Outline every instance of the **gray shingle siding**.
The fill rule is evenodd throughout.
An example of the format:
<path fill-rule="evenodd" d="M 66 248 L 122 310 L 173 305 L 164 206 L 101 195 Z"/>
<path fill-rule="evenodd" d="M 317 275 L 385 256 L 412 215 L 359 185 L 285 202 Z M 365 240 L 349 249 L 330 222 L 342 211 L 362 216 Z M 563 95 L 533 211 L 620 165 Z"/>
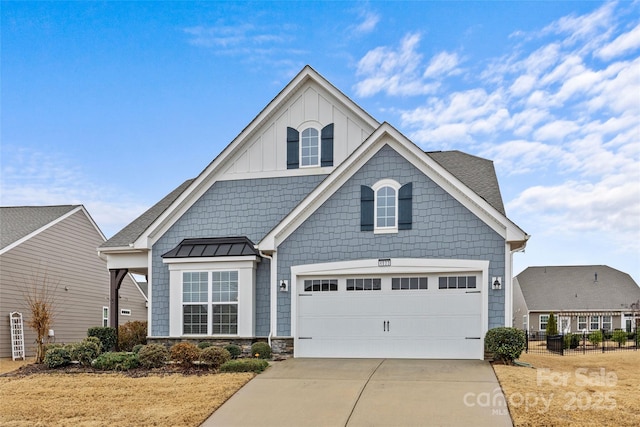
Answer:
<path fill-rule="evenodd" d="M 278 248 L 278 280 L 290 279 L 290 267 L 294 265 L 376 258 L 418 258 L 490 260 L 489 275 L 505 277 L 505 243 L 504 239 L 390 147 L 385 146 L 366 164 L 356 173 L 294 232 Z M 413 225 L 411 230 L 401 230 L 396 234 L 375 234 L 371 231 L 360 231 L 360 185 L 370 186 L 384 178 L 396 179 L 401 185 L 413 181 Z M 290 324 L 291 293 L 278 293 L 278 337 L 291 335 Z M 504 325 L 504 290 L 496 292 L 489 291 L 489 328 Z"/>
<path fill-rule="evenodd" d="M 169 272 L 167 266 L 162 263 L 161 255 L 172 249 L 185 238 L 245 236 L 256 243 L 276 225 L 309 193 L 324 179 L 327 175 L 255 179 L 216 182 L 202 197 L 189 208 L 153 246 L 152 277 L 152 336 L 169 336 Z M 269 275 L 267 263 L 263 261 L 256 271 L 256 334 L 267 335 L 269 326 Z"/>

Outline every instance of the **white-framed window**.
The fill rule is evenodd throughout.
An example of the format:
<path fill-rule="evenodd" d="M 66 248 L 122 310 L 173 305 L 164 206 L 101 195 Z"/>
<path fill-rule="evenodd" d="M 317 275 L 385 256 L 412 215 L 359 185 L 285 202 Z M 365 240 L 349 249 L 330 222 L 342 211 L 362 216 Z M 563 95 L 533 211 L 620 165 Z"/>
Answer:
<path fill-rule="evenodd" d="M 389 179 L 385 179 L 378 182 L 372 186 L 374 193 L 374 233 L 392 233 L 398 231 L 398 191 L 401 185 L 394 180 Z"/>
<path fill-rule="evenodd" d="M 590 322 L 589 329 L 592 330 L 596 330 L 600 329 L 600 317 L 598 316 L 590 316 Z"/>
<path fill-rule="evenodd" d="M 109 325 L 109 307 L 103 306 L 102 313 L 102 326 L 104 327 L 108 327 Z"/>
<path fill-rule="evenodd" d="M 608 315 L 603 315 L 602 318 L 602 329 L 610 331 L 612 330 L 612 316 Z"/>
<path fill-rule="evenodd" d="M 540 315 L 539 320 L 539 331 L 546 331 L 548 322 L 549 320 L 549 315 Z"/>
<path fill-rule="evenodd" d="M 346 291 L 381 291 L 381 278 L 347 278 L 346 281 Z"/>
<path fill-rule="evenodd" d="M 303 130 L 301 134 L 300 145 L 300 167 L 319 166 L 320 164 L 320 151 L 321 147 L 320 142 L 320 134 L 319 130 L 312 127 Z"/>
<path fill-rule="evenodd" d="M 428 290 L 428 277 L 403 277 L 401 278 L 392 278 L 392 290 Z"/>
<path fill-rule="evenodd" d="M 477 285 L 476 282 L 476 276 L 440 276 L 438 286 L 439 289 L 475 289 Z"/>
<path fill-rule="evenodd" d="M 578 316 L 578 330 L 581 331 L 586 330 L 588 326 L 588 321 L 587 316 Z"/>
<path fill-rule="evenodd" d="M 241 257 L 231 257 L 209 258 L 194 260 L 175 258 L 162 260 L 169 267 L 170 281 L 169 337 L 177 337 L 195 335 L 220 335 L 255 336 L 255 276 L 256 266 L 259 261 L 256 256 L 243 256 Z"/>
<path fill-rule="evenodd" d="M 126 316 L 131 316 L 132 313 L 130 309 L 121 309 L 120 312 L 121 315 Z"/>
<path fill-rule="evenodd" d="M 333 292 L 338 291 L 338 279 L 311 279 L 304 281 L 304 288 L 305 292 Z"/>

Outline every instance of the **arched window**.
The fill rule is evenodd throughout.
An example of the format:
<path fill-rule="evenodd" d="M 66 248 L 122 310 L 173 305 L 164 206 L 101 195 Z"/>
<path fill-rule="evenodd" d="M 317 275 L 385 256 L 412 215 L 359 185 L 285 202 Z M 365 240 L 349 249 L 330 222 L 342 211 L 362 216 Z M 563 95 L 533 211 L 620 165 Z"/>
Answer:
<path fill-rule="evenodd" d="M 376 192 L 376 196 L 375 200 L 376 204 L 376 223 L 375 228 L 396 228 L 396 219 L 397 215 L 396 190 L 390 186 L 385 186 L 380 188 Z"/>
<path fill-rule="evenodd" d="M 318 130 L 314 128 L 308 128 L 302 131 L 301 138 L 300 165 L 303 167 L 306 166 L 319 166 L 320 153 L 319 134 Z"/>

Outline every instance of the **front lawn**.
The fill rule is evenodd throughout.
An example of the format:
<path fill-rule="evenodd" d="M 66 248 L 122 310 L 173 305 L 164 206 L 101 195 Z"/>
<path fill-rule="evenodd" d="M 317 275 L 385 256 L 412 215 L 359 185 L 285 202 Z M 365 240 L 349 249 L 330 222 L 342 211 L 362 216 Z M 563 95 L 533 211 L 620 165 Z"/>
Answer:
<path fill-rule="evenodd" d="M 535 369 L 523 367 L 495 364 L 494 369 L 501 385 L 516 427 L 523 426 L 557 425 L 568 426 L 640 426 L 640 351 L 621 351 L 604 353 L 565 356 L 530 354 L 522 354 L 520 361 L 530 363 Z"/>
<path fill-rule="evenodd" d="M 2 409 L 0 413 L 0 425 L 5 426 L 72 426 L 83 425 L 188 426 L 192 427 L 199 426 L 203 421 L 256 374 L 249 373 L 187 375 L 178 374 L 152 375 L 137 378 L 115 373 L 102 374 L 84 373 L 71 374 L 59 373 L 40 373 L 24 376 L 12 376 L 0 377 L 0 395 L 2 399 Z"/>

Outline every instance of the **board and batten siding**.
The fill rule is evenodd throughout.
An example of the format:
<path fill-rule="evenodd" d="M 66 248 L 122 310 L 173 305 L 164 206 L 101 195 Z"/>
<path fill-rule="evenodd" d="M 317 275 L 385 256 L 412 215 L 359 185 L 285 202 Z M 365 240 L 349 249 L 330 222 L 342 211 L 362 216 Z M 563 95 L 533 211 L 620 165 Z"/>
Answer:
<path fill-rule="evenodd" d="M 329 124 L 334 123 L 334 153 L 333 164 L 338 165 L 350 155 L 374 130 L 358 116 L 351 112 L 317 84 L 311 82 L 306 89 L 298 96 L 289 101 L 273 115 L 269 122 L 264 124 L 257 135 L 252 136 L 249 143 L 233 158 L 221 179 L 234 179 L 235 175 L 244 174 L 278 172 L 287 174 L 287 164 L 286 145 L 287 127 L 292 127 L 301 131 L 309 125 L 315 125 L 321 128 Z"/>
<path fill-rule="evenodd" d="M 32 285 L 35 278 L 47 277 L 49 283 L 55 291 L 55 316 L 52 327 L 55 332 L 56 343 L 66 343 L 79 341 L 86 337 L 87 329 L 94 326 L 102 326 L 102 308 L 109 305 L 109 273 L 105 262 L 99 258 L 96 249 L 104 240 L 82 210 L 46 229 L 0 256 L 0 357 L 11 357 L 9 313 L 13 311 L 23 312 L 26 356 L 35 355 L 35 334 L 27 325 L 30 314 L 24 295 Z M 131 316 L 120 316 L 120 324 L 135 320 L 147 321 L 145 299 L 131 278 L 126 276 L 120 290 L 120 309 L 131 310 Z"/>

